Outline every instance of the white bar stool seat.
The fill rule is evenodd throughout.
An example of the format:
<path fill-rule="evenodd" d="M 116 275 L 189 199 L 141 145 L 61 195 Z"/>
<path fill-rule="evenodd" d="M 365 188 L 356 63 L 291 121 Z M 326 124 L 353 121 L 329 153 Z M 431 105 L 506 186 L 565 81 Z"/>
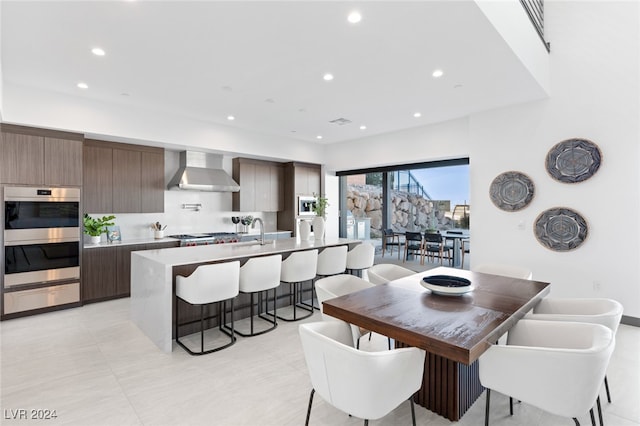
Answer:
<path fill-rule="evenodd" d="M 348 272 L 362 278 L 363 274 L 363 271 L 374 265 L 375 249 L 371 243 L 362 243 L 355 246 L 354 248 L 347 252 L 347 257 L 346 268 Z"/>
<path fill-rule="evenodd" d="M 222 263 L 198 266 L 194 272 L 188 277 L 177 275 L 176 280 L 176 314 L 175 329 L 176 343 L 192 355 L 201 355 L 217 351 L 233 345 L 236 340 L 234 333 L 233 323 L 234 299 L 239 293 L 239 283 L 240 261 Z M 204 343 L 204 332 L 205 328 L 204 321 L 214 317 L 204 317 L 204 306 L 218 302 L 218 321 L 219 329 L 231 338 L 229 343 L 206 350 Z M 200 351 L 194 351 L 180 340 L 179 326 L 194 323 L 200 321 Z M 180 300 L 192 305 L 200 306 L 200 319 L 179 325 L 179 310 Z M 227 300 L 231 300 L 231 329 L 230 333 L 223 328 Z"/>
<path fill-rule="evenodd" d="M 307 318 L 312 315 L 314 311 L 313 307 L 302 302 L 302 282 L 311 281 L 311 300 L 313 301 L 315 293 L 313 282 L 314 277 L 315 279 L 318 260 L 318 249 L 293 252 L 285 259 L 282 261 L 281 268 L 280 281 L 290 285 L 290 289 L 289 293 L 290 303 L 293 309 L 293 313 L 292 317 L 285 317 L 276 313 L 268 314 L 285 321 L 295 321 Z M 297 307 L 309 313 L 301 317 L 297 316 Z"/>
<path fill-rule="evenodd" d="M 251 301 L 250 308 L 250 329 L 247 331 L 242 331 L 236 327 L 235 333 L 245 337 L 256 336 L 274 330 L 277 326 L 277 321 L 275 316 L 263 316 L 262 312 L 268 312 L 269 290 L 273 290 L 273 311 L 276 312 L 277 298 L 277 288 L 280 284 L 280 280 L 282 260 L 282 254 L 268 256 L 251 258 L 240 268 L 239 289 L 240 293 L 250 294 Z M 254 296 L 258 294 L 257 311 L 257 317 L 271 324 L 268 328 L 259 331 L 255 331 L 254 326 Z M 266 293 L 264 300 L 265 309 L 262 311 L 262 302 L 264 293 Z"/>

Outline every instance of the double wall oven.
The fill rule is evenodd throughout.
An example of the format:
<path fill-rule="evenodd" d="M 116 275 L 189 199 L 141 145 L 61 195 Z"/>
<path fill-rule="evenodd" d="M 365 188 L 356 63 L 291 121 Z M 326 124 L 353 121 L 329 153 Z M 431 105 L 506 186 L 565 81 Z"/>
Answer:
<path fill-rule="evenodd" d="M 80 188 L 71 188 L 4 187 L 3 265 L 3 317 L 22 312 L 80 303 L 80 238 L 81 234 L 80 213 Z"/>

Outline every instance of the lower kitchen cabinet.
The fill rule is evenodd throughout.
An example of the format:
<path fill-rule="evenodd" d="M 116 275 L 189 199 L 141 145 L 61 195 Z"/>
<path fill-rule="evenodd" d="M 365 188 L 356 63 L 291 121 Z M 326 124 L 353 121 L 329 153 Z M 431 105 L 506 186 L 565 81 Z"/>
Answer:
<path fill-rule="evenodd" d="M 171 242 L 127 245 L 108 247 L 91 248 L 83 251 L 82 268 L 82 303 L 90 303 L 130 296 L 131 252 L 133 251 L 179 247 L 179 241 Z"/>
<path fill-rule="evenodd" d="M 81 272 L 82 288 L 81 295 L 83 303 L 95 302 L 115 297 L 117 247 L 106 247 L 104 248 L 94 248 L 83 251 Z"/>

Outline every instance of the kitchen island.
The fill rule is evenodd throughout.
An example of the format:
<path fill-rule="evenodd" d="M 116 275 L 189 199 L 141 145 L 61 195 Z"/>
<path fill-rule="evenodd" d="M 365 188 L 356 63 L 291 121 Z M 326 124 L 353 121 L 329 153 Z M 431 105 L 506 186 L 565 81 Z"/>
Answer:
<path fill-rule="evenodd" d="M 175 275 L 189 276 L 199 265 L 239 260 L 243 263 L 249 258 L 282 253 L 284 259 L 292 252 L 344 245 L 352 246 L 362 242 L 358 240 L 339 238 L 303 241 L 295 238 L 272 240 L 263 246 L 255 242 L 160 249 L 132 252 L 131 265 L 131 320 L 164 352 L 172 352 L 175 288 Z"/>

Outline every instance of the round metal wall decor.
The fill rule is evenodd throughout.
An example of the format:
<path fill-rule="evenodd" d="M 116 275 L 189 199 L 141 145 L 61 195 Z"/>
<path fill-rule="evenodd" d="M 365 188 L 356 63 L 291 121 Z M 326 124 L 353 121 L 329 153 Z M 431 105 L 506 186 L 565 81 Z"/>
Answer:
<path fill-rule="evenodd" d="M 583 243 L 588 234 L 588 227 L 585 219 L 578 213 L 568 208 L 560 207 L 556 207 L 545 211 L 539 215 L 535 222 L 534 231 L 536 237 L 543 246 L 555 251 L 569 251 L 577 248 Z"/>
<path fill-rule="evenodd" d="M 534 194 L 534 185 L 532 180 L 526 175 L 522 173 L 514 171 L 508 171 L 497 176 L 492 182 L 490 188 L 490 197 L 493 203 L 499 208 L 506 211 L 515 211 L 520 210 L 527 206 L 533 198 Z"/>
<path fill-rule="evenodd" d="M 594 175 L 600 167 L 602 156 L 598 146 L 592 142 L 585 139 L 569 139 L 556 144 L 548 153 L 546 159 L 546 168 L 549 174 L 556 180 L 566 183 L 576 183 L 584 181 Z"/>

